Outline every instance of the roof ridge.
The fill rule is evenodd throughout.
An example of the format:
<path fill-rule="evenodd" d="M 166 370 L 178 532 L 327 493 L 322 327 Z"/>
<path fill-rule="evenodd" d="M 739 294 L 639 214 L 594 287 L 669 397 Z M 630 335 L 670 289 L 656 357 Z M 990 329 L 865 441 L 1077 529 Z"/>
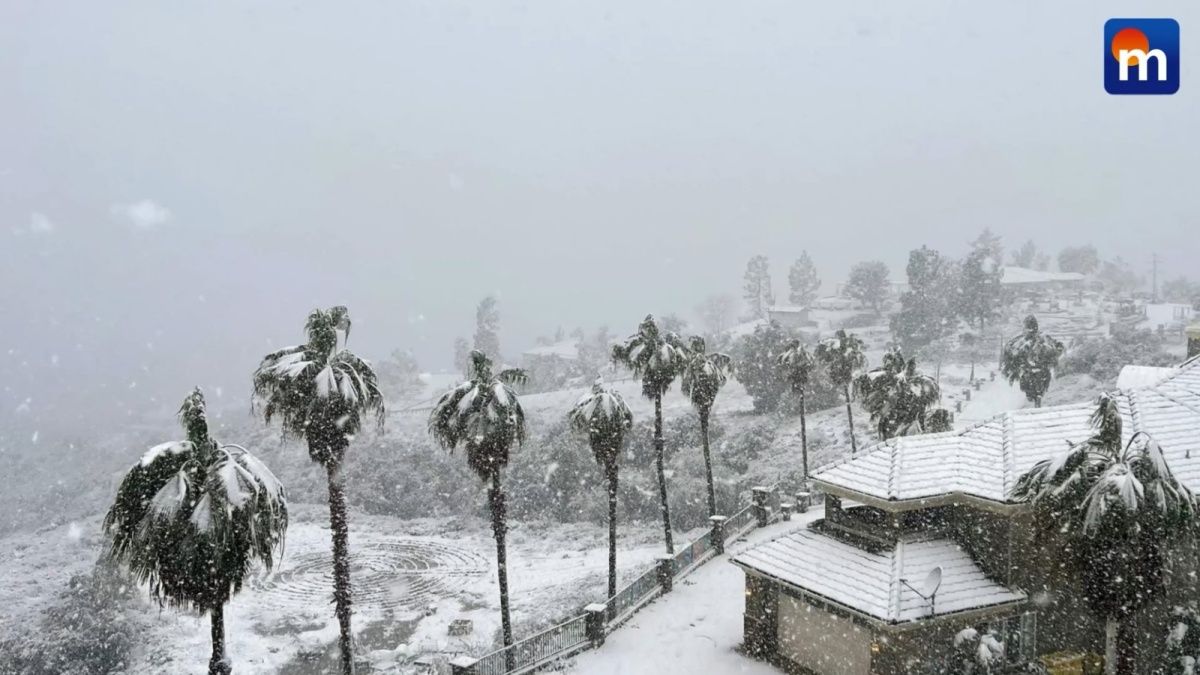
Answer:
<path fill-rule="evenodd" d="M 1013 452 L 1013 424 L 1011 411 L 1007 411 L 1003 415 L 1002 438 L 1002 460 L 1003 464 L 1002 477 L 1002 493 L 1007 501 L 1013 481 L 1013 476 L 1015 469 L 1015 458 Z"/>
<path fill-rule="evenodd" d="M 898 451 L 899 443 L 888 443 L 891 450 L 890 455 L 889 467 L 888 490 L 888 494 L 891 499 L 897 497 L 897 486 L 900 470 L 899 465 L 900 455 Z"/>
<path fill-rule="evenodd" d="M 906 543 L 902 540 L 898 540 L 891 556 L 891 565 L 889 583 L 888 622 L 898 622 L 900 615 L 901 575 L 903 571 L 903 554 Z"/>
<path fill-rule="evenodd" d="M 1131 426 L 1134 434 L 1142 431 L 1141 413 L 1137 402 L 1136 389 L 1131 389 L 1128 391 L 1122 392 L 1127 399 L 1130 411 Z"/>

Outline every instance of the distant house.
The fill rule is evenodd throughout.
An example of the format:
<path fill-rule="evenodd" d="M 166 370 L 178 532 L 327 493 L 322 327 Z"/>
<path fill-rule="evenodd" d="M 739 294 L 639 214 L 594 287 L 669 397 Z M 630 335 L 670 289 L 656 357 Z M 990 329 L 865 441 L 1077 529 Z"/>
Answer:
<path fill-rule="evenodd" d="M 1070 272 L 1055 272 L 1036 270 L 1013 266 L 1006 266 L 1002 268 L 1001 284 L 1004 288 L 1022 295 L 1052 291 L 1080 291 L 1084 289 L 1086 278 L 1083 274 Z"/>
<path fill-rule="evenodd" d="M 995 629 L 1006 645 L 1005 658 L 1015 667 L 1051 652 L 1103 653 L 1104 624 L 1089 613 L 1080 587 L 1053 560 L 1053 544 L 1039 539 L 1029 506 L 1010 497 L 1015 481 L 1038 461 L 1059 454 L 1069 441 L 1082 441 L 1094 433 L 1089 424 L 1094 402 L 1073 405 L 1011 411 L 964 431 L 894 438 L 813 473 L 814 484 L 826 494 L 824 519 L 735 555 L 732 561 L 746 572 L 745 647 L 750 653 L 778 661 L 788 670 L 825 675 L 921 675 L 945 672 L 955 633 L 967 627 Z M 1160 444 L 1175 476 L 1194 491 L 1200 491 L 1200 358 L 1194 358 L 1167 373 L 1138 373 L 1151 384 L 1114 393 L 1127 430 L 1149 432 Z M 1199 591 L 1194 564 L 1176 564 L 1171 573 L 1168 597 L 1138 613 L 1133 631 L 1142 637 L 1138 663 L 1155 664 L 1161 658 L 1171 606 Z M 1177 559 L 1195 561 L 1195 551 L 1180 542 Z"/>
<path fill-rule="evenodd" d="M 1181 332 L 1191 323 L 1195 315 L 1193 305 L 1181 303 L 1147 303 L 1143 308 L 1142 314 L 1144 318 L 1136 325 L 1140 328 L 1145 328 L 1156 331 Z"/>
<path fill-rule="evenodd" d="M 815 328 L 817 324 L 810 319 L 810 311 L 808 307 L 774 305 L 767 308 L 769 322 L 774 322 L 787 329 L 796 330 L 807 328 Z"/>

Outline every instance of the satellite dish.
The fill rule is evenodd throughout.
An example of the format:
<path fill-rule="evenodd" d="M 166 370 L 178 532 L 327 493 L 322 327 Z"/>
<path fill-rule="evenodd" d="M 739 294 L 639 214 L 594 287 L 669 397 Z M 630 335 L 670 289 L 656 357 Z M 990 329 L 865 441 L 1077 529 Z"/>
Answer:
<path fill-rule="evenodd" d="M 926 576 L 920 587 L 915 587 L 902 577 L 900 581 L 923 599 L 928 600 L 930 604 L 930 614 L 935 614 L 935 604 L 936 594 L 940 587 L 942 581 L 943 569 L 940 565 L 934 567 Z"/>
<path fill-rule="evenodd" d="M 943 568 L 939 565 L 930 570 L 921 586 L 920 594 L 927 598 L 931 598 L 935 595 L 939 588 L 942 580 Z"/>

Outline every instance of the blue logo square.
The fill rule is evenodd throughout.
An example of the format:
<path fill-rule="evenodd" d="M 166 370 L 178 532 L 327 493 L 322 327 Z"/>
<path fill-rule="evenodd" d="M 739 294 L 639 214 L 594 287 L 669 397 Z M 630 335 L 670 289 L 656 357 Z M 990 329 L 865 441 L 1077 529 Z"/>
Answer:
<path fill-rule="evenodd" d="M 1106 22 L 1104 28 L 1104 81 L 1106 92 L 1116 95 L 1168 95 L 1178 92 L 1180 80 L 1180 30 L 1177 20 L 1164 18 L 1146 19 L 1113 18 Z"/>

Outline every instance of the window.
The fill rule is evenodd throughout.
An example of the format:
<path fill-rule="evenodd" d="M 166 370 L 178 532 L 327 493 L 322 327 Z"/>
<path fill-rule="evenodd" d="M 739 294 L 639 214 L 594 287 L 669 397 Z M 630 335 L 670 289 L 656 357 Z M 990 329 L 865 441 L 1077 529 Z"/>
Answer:
<path fill-rule="evenodd" d="M 1001 619 L 991 623 L 990 627 L 996 631 L 1004 642 L 1006 659 L 1012 663 L 1024 663 L 1036 659 L 1036 612 L 1027 612 L 1022 614 Z"/>

